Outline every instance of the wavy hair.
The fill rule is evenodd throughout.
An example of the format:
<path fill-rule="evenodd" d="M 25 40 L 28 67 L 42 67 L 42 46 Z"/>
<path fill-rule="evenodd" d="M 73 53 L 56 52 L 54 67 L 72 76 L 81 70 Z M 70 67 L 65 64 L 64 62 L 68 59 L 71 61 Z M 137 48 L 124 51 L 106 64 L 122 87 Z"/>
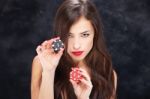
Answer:
<path fill-rule="evenodd" d="M 90 99 L 111 99 L 113 94 L 113 98 L 115 97 L 114 90 L 114 78 L 112 65 L 112 61 L 110 55 L 107 50 L 103 34 L 103 28 L 102 21 L 101 21 L 99 13 L 96 8 L 94 4 L 89 0 L 64 0 L 57 10 L 54 22 L 54 31 L 58 33 L 54 35 L 60 36 L 61 40 L 65 43 L 65 47 L 67 48 L 68 36 L 69 30 L 73 23 L 74 23 L 82 16 L 83 16 L 88 20 L 90 21 L 94 29 L 94 40 L 93 47 L 89 53 L 84 60 L 90 71 L 91 80 L 93 85 L 93 88 L 90 97 Z M 71 58 L 68 54 L 66 50 L 64 50 L 64 52 L 56 70 L 55 77 L 54 87 L 55 99 L 77 99 L 73 90 L 72 84 L 69 81 L 69 72 L 71 71 L 71 67 L 75 66 L 75 64 Z"/>

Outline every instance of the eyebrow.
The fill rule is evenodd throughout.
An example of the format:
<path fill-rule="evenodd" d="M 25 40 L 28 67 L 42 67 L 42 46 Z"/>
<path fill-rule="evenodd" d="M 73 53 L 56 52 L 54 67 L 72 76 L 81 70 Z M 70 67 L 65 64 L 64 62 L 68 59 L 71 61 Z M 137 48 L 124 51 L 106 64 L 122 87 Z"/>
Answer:
<path fill-rule="evenodd" d="M 85 32 L 81 32 L 80 34 L 87 33 L 90 31 L 83 31 Z M 74 34 L 70 32 L 69 34 Z"/>
<path fill-rule="evenodd" d="M 83 31 L 85 32 L 81 32 L 80 34 L 86 33 L 90 31 Z"/>

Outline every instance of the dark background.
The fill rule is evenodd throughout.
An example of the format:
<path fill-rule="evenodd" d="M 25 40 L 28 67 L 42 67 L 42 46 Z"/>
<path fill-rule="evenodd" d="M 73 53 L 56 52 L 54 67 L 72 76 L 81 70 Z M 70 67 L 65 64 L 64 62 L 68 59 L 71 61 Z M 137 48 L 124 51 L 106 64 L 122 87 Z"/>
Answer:
<path fill-rule="evenodd" d="M 30 92 L 31 66 L 33 57 L 36 55 L 35 49 L 38 44 L 51 37 L 53 20 L 56 10 L 58 6 L 63 0 L 0 0 L 0 63 L 0 99 L 30 99 Z M 150 99 L 150 60 L 149 62 L 150 56 L 150 45 L 149 47 L 150 39 L 150 0 L 93 0 L 97 7 L 102 17 L 104 25 L 104 31 L 109 51 L 112 55 L 113 64 L 116 71 L 118 75 L 118 87 L 117 91 L 118 95 L 118 99 Z"/>

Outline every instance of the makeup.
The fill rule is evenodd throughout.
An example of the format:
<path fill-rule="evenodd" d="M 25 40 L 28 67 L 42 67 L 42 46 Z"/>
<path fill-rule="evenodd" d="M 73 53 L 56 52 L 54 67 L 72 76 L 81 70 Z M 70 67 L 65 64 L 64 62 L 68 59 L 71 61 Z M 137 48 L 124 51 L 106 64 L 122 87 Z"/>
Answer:
<path fill-rule="evenodd" d="M 75 51 L 71 53 L 75 56 L 79 56 L 82 55 L 83 51 Z"/>

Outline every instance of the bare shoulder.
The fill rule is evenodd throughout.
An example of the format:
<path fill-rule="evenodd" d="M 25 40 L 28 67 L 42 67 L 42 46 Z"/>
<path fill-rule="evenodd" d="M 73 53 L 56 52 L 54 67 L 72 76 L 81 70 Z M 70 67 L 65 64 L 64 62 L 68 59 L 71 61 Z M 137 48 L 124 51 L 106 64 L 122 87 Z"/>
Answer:
<path fill-rule="evenodd" d="M 115 70 L 113 70 L 114 79 L 114 83 L 115 89 L 116 91 L 117 85 L 117 74 Z"/>

